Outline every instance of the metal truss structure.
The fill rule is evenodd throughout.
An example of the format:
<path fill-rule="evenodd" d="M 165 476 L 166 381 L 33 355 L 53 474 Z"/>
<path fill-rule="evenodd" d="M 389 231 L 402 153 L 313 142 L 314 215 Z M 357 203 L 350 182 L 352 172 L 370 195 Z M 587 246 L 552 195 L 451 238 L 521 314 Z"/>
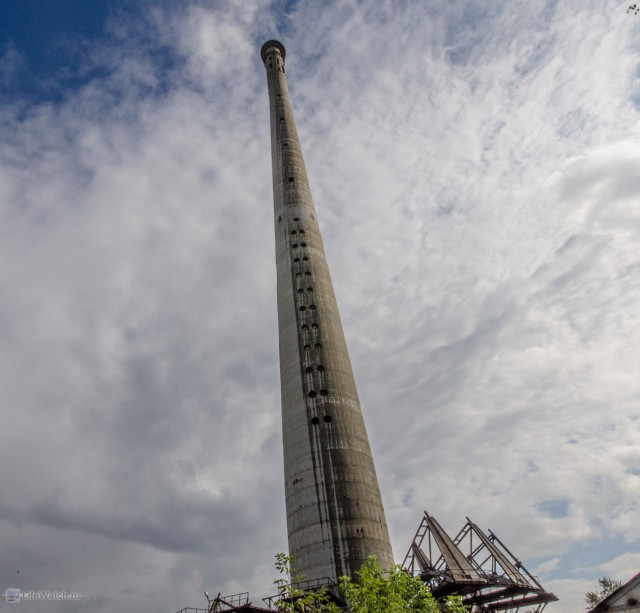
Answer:
<path fill-rule="evenodd" d="M 209 602 L 207 609 L 195 608 L 183 608 L 177 613 L 272 613 L 285 610 L 282 605 L 293 601 L 280 594 L 270 596 L 262 599 L 268 608 L 254 606 L 249 600 L 249 593 L 245 592 L 224 597 L 219 594 L 213 599 L 209 599 L 208 593 L 204 592 Z M 340 596 L 337 583 L 329 578 L 304 581 L 289 585 L 302 593 L 319 592 L 325 592 L 332 601 L 343 607 L 344 603 Z"/>
<path fill-rule="evenodd" d="M 219 593 L 216 598 L 212 599 L 205 592 L 208 602 L 208 607 L 205 609 L 188 607 L 180 610 L 178 613 L 260 613 L 264 612 L 269 613 L 268 609 L 254 606 L 249 600 L 249 593 L 247 592 L 222 597 Z"/>
<path fill-rule="evenodd" d="M 343 606 L 344 602 L 340 594 L 338 584 L 329 577 L 312 580 L 306 580 L 294 583 L 286 587 L 291 587 L 298 591 L 306 593 L 315 592 L 322 592 L 326 593 L 330 600 L 336 604 Z M 283 596 L 279 594 L 263 598 L 263 600 L 267 606 L 269 611 L 281 611 L 279 604 L 283 601 Z M 285 599 L 286 602 L 292 602 L 289 600 Z"/>
<path fill-rule="evenodd" d="M 490 530 L 485 534 L 468 517 L 466 524 L 452 540 L 437 521 L 425 511 L 424 516 L 402 565 L 403 569 L 413 576 L 419 576 L 430 588 L 436 599 L 455 594 L 462 596 L 465 604 L 470 607 L 473 613 L 480 613 L 497 611 L 539 613 L 545 608 L 547 603 L 558 600 L 555 595 L 545 590 L 539 582 Z"/>

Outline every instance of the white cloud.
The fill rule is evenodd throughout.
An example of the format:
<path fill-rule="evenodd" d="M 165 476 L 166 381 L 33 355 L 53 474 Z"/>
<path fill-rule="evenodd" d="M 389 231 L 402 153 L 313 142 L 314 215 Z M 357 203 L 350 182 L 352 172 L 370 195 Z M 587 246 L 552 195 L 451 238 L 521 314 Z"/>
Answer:
<path fill-rule="evenodd" d="M 558 568 L 560 562 L 560 558 L 554 557 L 547 561 L 538 565 L 536 572 L 543 575 L 547 575 Z"/>
<path fill-rule="evenodd" d="M 640 552 L 629 552 L 608 561 L 600 565 L 600 570 L 609 576 L 623 582 L 623 583 L 638 573 L 638 568 L 640 568 Z"/>
<path fill-rule="evenodd" d="M 267 96 L 258 47 L 283 30 L 293 103 L 379 472 L 397 559 L 403 556 L 425 507 L 455 533 L 467 514 L 482 527 L 493 529 L 524 562 L 544 574 L 563 601 L 548 610 L 582 611 L 582 598 L 606 563 L 638 546 L 638 305 L 640 267 L 637 237 L 640 151 L 633 42 L 636 25 L 613 1 L 572 4 L 537 2 L 483 3 L 295 3 L 284 16 L 274 5 L 193 3 L 174 11 L 155 7 L 144 26 L 113 22 L 117 45 L 103 44 L 90 59 L 110 69 L 58 104 L 42 103 L 18 114 L 13 103 L 4 107 L 0 152 L 0 280 L 0 374 L 4 397 L 3 491 L 0 530 L 9 547 L 2 571 L 8 586 L 18 568 L 31 570 L 29 587 L 76 589 L 84 594 L 83 611 L 195 606 L 203 590 L 270 592 L 272 554 L 285 548 L 278 396 L 277 349 Z M 580 579 L 569 578 L 579 551 L 589 552 Z M 159 48 L 171 50 L 172 62 L 160 60 Z"/>

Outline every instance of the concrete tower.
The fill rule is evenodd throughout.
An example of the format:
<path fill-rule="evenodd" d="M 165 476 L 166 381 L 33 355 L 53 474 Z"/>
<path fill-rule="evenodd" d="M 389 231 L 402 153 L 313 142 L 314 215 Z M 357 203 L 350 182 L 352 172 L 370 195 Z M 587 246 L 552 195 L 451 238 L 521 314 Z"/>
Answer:
<path fill-rule="evenodd" d="M 289 97 L 284 68 L 285 48 L 280 42 L 271 40 L 262 46 L 261 55 L 267 72 L 270 112 L 277 274 L 277 293 L 286 502 L 289 550 L 296 558 L 296 566 L 306 579 L 333 578 L 354 574 L 369 555 L 376 555 L 384 569 L 393 565 L 393 556 L 377 478 L 344 336 Z"/>

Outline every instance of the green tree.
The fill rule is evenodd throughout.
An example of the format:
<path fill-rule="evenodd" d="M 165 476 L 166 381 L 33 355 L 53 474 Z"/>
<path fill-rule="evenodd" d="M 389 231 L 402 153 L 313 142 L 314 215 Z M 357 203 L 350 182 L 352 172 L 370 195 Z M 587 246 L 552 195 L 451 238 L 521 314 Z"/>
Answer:
<path fill-rule="evenodd" d="M 449 597 L 443 602 L 439 604 L 432 594 L 430 590 L 419 577 L 412 577 L 398 565 L 391 568 L 388 573 L 382 571 L 376 558 L 372 556 L 368 558 L 362 568 L 356 574 L 358 579 L 354 582 L 348 577 L 340 577 L 340 584 L 341 592 L 349 601 L 352 613 L 398 613 L 408 611 L 414 611 L 422 613 L 465 613 L 469 610 L 462 603 L 460 597 Z"/>
<path fill-rule="evenodd" d="M 603 577 L 597 580 L 600 587 L 599 591 L 587 592 L 585 596 L 585 600 L 589 608 L 590 609 L 594 607 L 602 600 L 617 589 L 622 586 L 622 582 L 607 577 Z"/>
<path fill-rule="evenodd" d="M 358 579 L 354 581 L 347 577 L 340 577 L 340 594 L 349 601 L 351 613 L 403 613 L 409 611 L 420 613 L 468 613 L 468 608 L 463 605 L 460 597 L 452 596 L 439 603 L 419 577 L 412 577 L 398 566 L 394 566 L 387 572 L 382 571 L 376 558 L 373 556 L 368 558 L 362 568 L 356 574 Z M 295 558 L 278 552 L 275 565 L 281 577 L 274 582 L 278 590 L 279 599 L 277 604 L 278 610 L 283 613 L 303 612 L 308 613 L 340 613 L 343 609 L 331 600 L 331 596 L 324 587 L 316 591 L 303 591 L 296 586 L 305 578 L 294 568 Z"/>

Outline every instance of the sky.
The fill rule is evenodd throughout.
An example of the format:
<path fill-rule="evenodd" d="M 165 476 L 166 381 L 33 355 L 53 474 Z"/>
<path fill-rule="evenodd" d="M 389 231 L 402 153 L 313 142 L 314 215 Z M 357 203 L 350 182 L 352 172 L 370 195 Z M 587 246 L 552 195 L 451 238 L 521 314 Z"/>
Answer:
<path fill-rule="evenodd" d="M 168 612 L 207 604 L 203 594 L 250 592 L 254 603 L 275 592 L 274 554 L 286 550 L 281 438 L 268 96 L 259 47 L 271 37 L 284 42 L 290 93 L 382 490 L 396 560 L 402 562 L 425 509 L 455 535 L 469 515 L 482 529 L 491 529 L 561 601 L 546 608 L 552 613 L 584 612 L 584 594 L 604 575 L 625 581 L 640 570 L 640 17 L 629 16 L 622 0 L 329 0 L 221 1 L 23 0 L 0 7 L 0 466 L 0 588 L 77 591 L 79 602 L 21 603 L 20 612 Z"/>

